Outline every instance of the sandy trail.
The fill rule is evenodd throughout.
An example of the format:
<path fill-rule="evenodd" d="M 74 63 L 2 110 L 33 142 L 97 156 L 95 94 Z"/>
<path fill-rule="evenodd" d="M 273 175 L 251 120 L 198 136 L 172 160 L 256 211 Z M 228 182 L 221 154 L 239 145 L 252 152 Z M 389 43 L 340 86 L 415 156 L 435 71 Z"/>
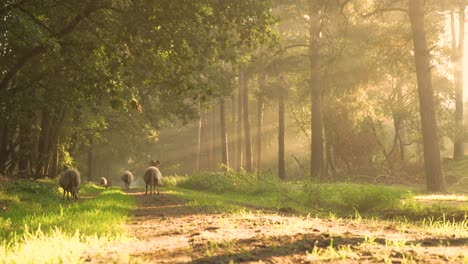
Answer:
<path fill-rule="evenodd" d="M 133 212 L 127 227 L 129 233 L 134 239 L 109 245 L 98 254 L 87 258 L 87 262 L 94 263 L 227 263 L 305 263 L 321 261 L 331 261 L 335 263 L 357 262 L 362 263 L 382 263 L 386 261 L 393 263 L 404 263 L 408 261 L 430 263 L 468 263 L 468 239 L 463 232 L 457 234 L 442 230 L 426 230 L 415 228 L 404 228 L 391 222 L 341 219 L 334 220 L 261 212 L 226 214 L 216 214 L 207 212 L 192 206 L 188 202 L 163 192 L 158 196 L 145 196 L 141 189 L 132 189 L 129 194 L 136 197 L 138 206 Z M 314 245 L 318 246 L 313 252 Z"/>

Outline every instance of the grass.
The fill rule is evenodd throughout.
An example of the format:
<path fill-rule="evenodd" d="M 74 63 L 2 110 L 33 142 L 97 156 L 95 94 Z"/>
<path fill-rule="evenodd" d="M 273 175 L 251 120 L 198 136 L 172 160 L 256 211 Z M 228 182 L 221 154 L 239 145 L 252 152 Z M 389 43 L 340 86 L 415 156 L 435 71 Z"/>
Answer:
<path fill-rule="evenodd" d="M 192 205 L 207 208 L 219 212 L 225 211 L 229 212 L 246 209 L 274 209 L 283 212 L 317 215 L 321 217 L 328 217 L 332 215 L 336 217 L 400 219 L 415 221 L 420 221 L 430 218 L 438 220 L 443 218 L 458 221 L 466 221 L 468 213 L 468 206 L 465 195 L 457 195 L 435 196 L 431 203 L 421 202 L 421 198 L 431 199 L 431 197 L 422 195 L 422 191 L 415 188 L 399 186 L 340 183 L 318 183 L 310 181 L 294 182 L 283 182 L 270 175 L 262 175 L 258 176 L 246 173 L 221 172 L 217 173 L 196 174 L 189 177 L 168 177 L 169 186 L 173 194 L 192 201 Z M 446 200 L 459 202 L 456 203 L 445 203 Z"/>
<path fill-rule="evenodd" d="M 113 188 L 106 189 L 92 184 L 86 184 L 82 185 L 79 193 L 82 199 L 77 202 L 67 200 L 63 201 L 61 190 L 56 182 L 51 180 L 39 181 L 18 180 L 8 183 L 0 189 L 0 251 L 0 263 L 35 263 L 39 262 L 50 263 L 79 263 L 85 249 L 100 244 L 107 243 L 124 237 L 123 227 L 129 211 L 135 204 L 132 197 L 124 195 L 119 189 Z"/>

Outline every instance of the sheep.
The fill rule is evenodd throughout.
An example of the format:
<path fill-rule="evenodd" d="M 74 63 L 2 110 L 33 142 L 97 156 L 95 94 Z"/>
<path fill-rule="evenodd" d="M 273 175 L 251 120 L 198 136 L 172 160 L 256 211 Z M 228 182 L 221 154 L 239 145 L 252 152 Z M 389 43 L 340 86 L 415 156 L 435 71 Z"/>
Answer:
<path fill-rule="evenodd" d="M 105 177 L 101 177 L 100 180 L 100 185 L 107 188 L 108 186 L 108 182 L 106 178 Z"/>
<path fill-rule="evenodd" d="M 155 185 L 157 189 L 157 195 L 159 195 L 159 187 L 162 183 L 162 175 L 158 168 L 154 166 L 150 166 L 146 171 L 144 175 L 144 179 L 146 186 L 146 190 L 145 195 L 147 195 L 148 188 L 148 184 L 150 187 L 150 195 L 153 191 L 153 194 L 155 194 Z M 156 163 L 159 164 L 159 161 Z"/>
<path fill-rule="evenodd" d="M 59 179 L 59 183 L 62 188 L 63 188 L 64 192 L 63 198 L 64 200 L 66 195 L 69 201 L 70 199 L 70 195 L 73 199 L 78 200 L 78 186 L 80 185 L 81 179 L 79 171 L 75 169 L 67 169 L 66 171 L 62 173 Z"/>
<path fill-rule="evenodd" d="M 126 190 L 128 191 L 130 187 L 130 184 L 133 182 L 134 178 L 132 171 L 131 170 L 129 171 L 125 171 L 122 176 L 121 178 L 125 185 Z"/>

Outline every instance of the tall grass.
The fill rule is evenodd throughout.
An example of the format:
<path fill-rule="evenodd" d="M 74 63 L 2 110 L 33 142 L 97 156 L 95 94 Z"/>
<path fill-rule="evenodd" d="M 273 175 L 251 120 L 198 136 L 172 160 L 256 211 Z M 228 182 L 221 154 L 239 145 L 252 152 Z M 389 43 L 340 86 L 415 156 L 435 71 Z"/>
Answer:
<path fill-rule="evenodd" d="M 438 204 L 424 204 L 417 202 L 413 197 L 419 193 L 418 189 L 408 187 L 364 184 L 336 183 L 319 183 L 311 181 L 287 182 L 282 181 L 271 175 L 257 175 L 244 172 L 239 173 L 231 172 L 222 172 L 218 173 L 201 173 L 181 178 L 171 178 L 171 186 L 200 191 L 219 195 L 216 199 L 225 203 L 229 200 L 254 207 L 272 207 L 287 212 L 310 213 L 324 216 L 331 214 L 341 217 L 354 217 L 358 215 L 392 219 L 404 216 L 412 220 L 421 220 L 428 217 L 434 217 L 438 218 L 444 215 L 458 221 L 466 219 L 467 206 L 454 206 Z M 187 193 L 191 197 L 200 196 L 193 193 Z M 202 204 L 209 204 L 205 200 Z M 210 199 L 211 196 L 205 198 Z"/>
<path fill-rule="evenodd" d="M 210 173 L 197 173 L 178 182 L 177 186 L 192 189 L 203 190 L 216 193 L 239 192 L 249 194 L 258 194 L 267 193 L 283 187 L 278 178 L 269 174 L 262 174 L 258 175 L 244 171 L 239 172 L 227 171 L 226 172 Z"/>
<path fill-rule="evenodd" d="M 84 249 L 96 243 L 102 243 L 114 240 L 124 235 L 123 226 L 127 218 L 128 213 L 134 204 L 133 198 L 125 195 L 118 189 L 111 188 L 107 189 L 91 184 L 82 185 L 80 192 L 81 199 L 77 202 L 62 199 L 61 189 L 55 181 L 33 181 L 19 180 L 8 184 L 0 189 L 0 203 L 2 210 L 0 214 L 0 263 L 78 263 Z"/>

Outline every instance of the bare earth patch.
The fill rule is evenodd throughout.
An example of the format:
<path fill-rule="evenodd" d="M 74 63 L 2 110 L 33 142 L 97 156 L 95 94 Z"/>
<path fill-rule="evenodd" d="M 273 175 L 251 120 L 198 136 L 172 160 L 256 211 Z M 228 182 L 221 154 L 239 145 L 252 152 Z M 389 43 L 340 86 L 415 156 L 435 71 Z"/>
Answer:
<path fill-rule="evenodd" d="M 144 192 L 133 190 L 128 195 L 136 195 L 138 206 L 128 224 L 128 233 L 135 238 L 125 242 L 114 243 L 105 248 L 95 252 L 88 252 L 87 263 L 123 262 L 128 263 L 230 263 L 306 263 L 328 261 L 335 263 L 453 263 L 468 263 L 468 231 L 441 227 L 425 229 L 389 221 L 336 219 L 336 220 L 261 212 L 222 214 L 214 214 L 189 205 L 188 202 L 163 192 L 158 196 L 144 196 Z"/>

